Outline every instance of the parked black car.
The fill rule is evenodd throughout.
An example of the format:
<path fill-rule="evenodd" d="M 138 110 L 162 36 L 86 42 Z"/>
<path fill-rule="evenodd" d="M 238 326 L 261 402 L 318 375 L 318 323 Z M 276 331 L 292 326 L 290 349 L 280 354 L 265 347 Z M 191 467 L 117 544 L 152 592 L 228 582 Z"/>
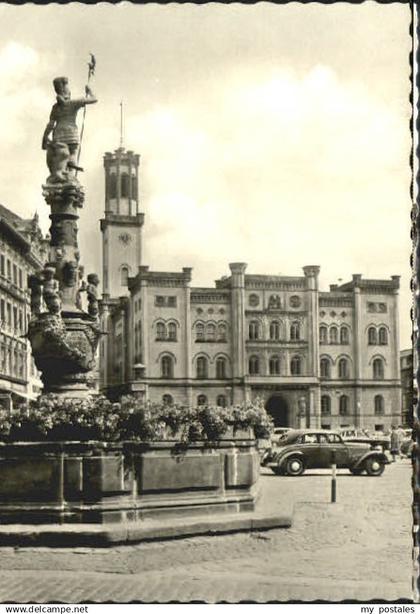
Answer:
<path fill-rule="evenodd" d="M 372 450 L 368 443 L 345 442 L 337 432 L 324 430 L 293 430 L 284 435 L 275 448 L 274 446 L 264 460 L 264 465 L 270 467 L 273 472 L 279 475 L 299 476 L 303 474 L 306 469 L 315 468 L 329 468 L 334 460 L 338 468 L 348 468 L 352 474 L 359 475 L 365 471 L 369 476 L 379 476 L 383 473 L 385 466 L 389 461 L 383 452 Z"/>

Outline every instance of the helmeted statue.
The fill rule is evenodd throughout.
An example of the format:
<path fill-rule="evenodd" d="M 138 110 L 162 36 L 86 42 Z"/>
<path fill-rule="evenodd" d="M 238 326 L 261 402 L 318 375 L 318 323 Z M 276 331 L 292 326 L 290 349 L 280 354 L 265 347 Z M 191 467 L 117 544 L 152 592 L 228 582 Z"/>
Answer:
<path fill-rule="evenodd" d="M 72 100 L 67 77 L 57 77 L 53 81 L 57 101 L 52 108 L 49 121 L 45 129 L 42 140 L 42 148 L 47 151 L 47 162 L 50 172 L 49 182 L 56 183 L 66 180 L 68 170 L 77 168 L 77 158 L 80 141 L 76 119 L 79 109 L 89 104 L 97 103 L 97 99 L 88 85 L 85 86 L 86 97 Z M 52 140 L 48 138 L 52 132 Z"/>

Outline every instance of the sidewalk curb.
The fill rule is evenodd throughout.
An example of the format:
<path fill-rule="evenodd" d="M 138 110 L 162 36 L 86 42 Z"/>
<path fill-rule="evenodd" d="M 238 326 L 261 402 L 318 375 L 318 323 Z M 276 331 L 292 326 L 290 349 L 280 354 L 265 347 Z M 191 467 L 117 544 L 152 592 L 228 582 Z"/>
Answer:
<path fill-rule="evenodd" d="M 275 514 L 267 514 L 255 512 L 243 512 L 233 515 L 216 515 L 210 518 L 206 516 L 191 518 L 147 520 L 115 525 L 111 524 L 96 525 L 92 524 L 32 525 L 0 525 L 0 546 L 39 546 L 62 547 L 77 547 L 81 546 L 102 547 L 146 541 L 155 541 L 203 535 L 211 535 L 247 531 L 252 532 L 280 528 L 291 528 L 293 513 L 292 506 Z"/>

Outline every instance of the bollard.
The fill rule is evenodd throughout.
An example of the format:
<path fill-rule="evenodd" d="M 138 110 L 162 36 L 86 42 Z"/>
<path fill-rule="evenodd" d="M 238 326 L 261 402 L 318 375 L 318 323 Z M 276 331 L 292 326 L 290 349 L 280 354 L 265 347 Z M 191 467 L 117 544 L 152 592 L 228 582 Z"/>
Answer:
<path fill-rule="evenodd" d="M 335 503 L 336 501 L 336 452 L 332 450 L 331 459 L 331 467 L 332 471 L 331 478 L 331 503 Z"/>

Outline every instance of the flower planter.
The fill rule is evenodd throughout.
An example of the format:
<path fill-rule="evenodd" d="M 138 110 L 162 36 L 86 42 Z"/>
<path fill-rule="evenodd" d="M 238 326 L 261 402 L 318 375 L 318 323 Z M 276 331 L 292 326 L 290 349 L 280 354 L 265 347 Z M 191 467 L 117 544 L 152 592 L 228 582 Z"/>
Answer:
<path fill-rule="evenodd" d="M 216 442 L 197 442 L 184 445 L 169 441 L 147 443 L 127 442 L 115 444 L 99 442 L 52 442 L 0 444 L 0 523 L 99 523 L 137 521 L 149 518 L 209 514 L 217 512 L 253 511 L 258 491 L 259 461 L 254 439 L 247 438 L 243 432 L 241 438 L 222 439 Z"/>

